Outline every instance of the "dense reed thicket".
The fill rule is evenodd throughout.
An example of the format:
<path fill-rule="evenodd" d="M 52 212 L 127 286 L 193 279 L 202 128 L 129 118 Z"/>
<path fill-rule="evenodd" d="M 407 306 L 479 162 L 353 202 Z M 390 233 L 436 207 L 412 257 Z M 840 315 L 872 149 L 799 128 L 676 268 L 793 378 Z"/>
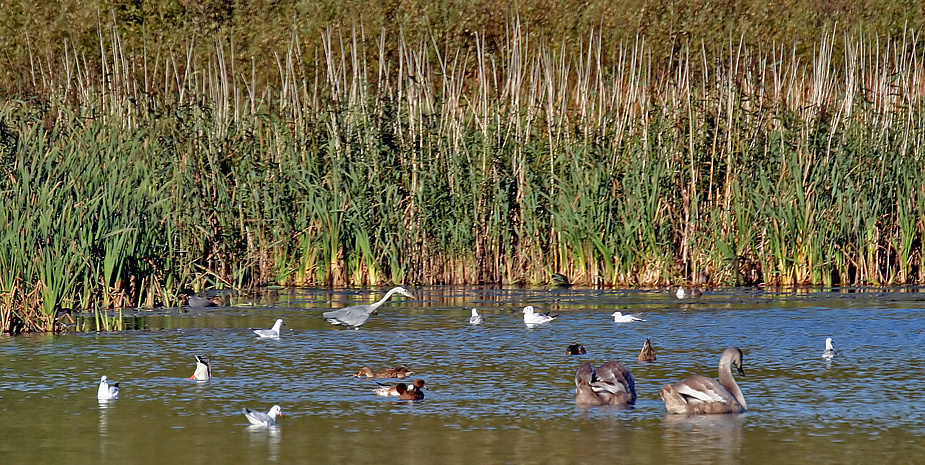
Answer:
<path fill-rule="evenodd" d="M 558 271 L 578 283 L 600 286 L 667 285 L 707 277 L 714 284 L 919 284 L 925 207 L 923 72 L 919 37 L 909 32 L 892 40 L 833 34 L 817 42 L 812 61 L 801 61 L 791 47 L 750 48 L 732 41 L 721 55 L 686 46 L 665 61 L 654 59 L 644 41 L 605 46 L 594 30 L 582 37 L 577 53 L 551 43 L 530 41 L 515 20 L 501 43 L 477 42 L 475 51 L 442 46 L 434 39 L 411 42 L 395 31 L 327 30 L 317 47 L 296 33 L 278 54 L 275 81 L 266 85 L 226 57 L 238 55 L 231 41 L 167 52 L 125 48 L 117 30 L 102 27 L 95 55 L 64 43 L 54 58 L 36 56 L 25 73 L 41 97 L 9 100 L 0 105 L 0 154 L 5 175 L 0 183 L 5 229 L 0 238 L 0 328 L 51 329 L 56 309 L 175 305 L 182 287 L 245 287 L 270 283 L 289 285 L 374 285 L 386 283 L 542 283 Z"/>

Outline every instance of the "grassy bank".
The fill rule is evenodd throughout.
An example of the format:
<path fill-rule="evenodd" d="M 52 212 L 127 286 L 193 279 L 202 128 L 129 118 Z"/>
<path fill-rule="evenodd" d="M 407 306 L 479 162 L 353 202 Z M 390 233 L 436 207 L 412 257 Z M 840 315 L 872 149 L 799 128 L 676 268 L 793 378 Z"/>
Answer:
<path fill-rule="evenodd" d="M 376 285 L 388 283 L 544 283 L 557 271 L 578 283 L 599 286 L 668 285 L 708 277 L 714 284 L 900 284 L 925 282 L 920 270 L 925 196 L 923 74 L 917 35 L 887 40 L 840 34 L 815 42 L 812 60 L 802 60 L 791 46 L 752 48 L 733 41 L 720 53 L 687 46 L 659 61 L 644 41 L 607 45 L 596 31 L 586 32 L 575 51 L 548 42 L 533 41 L 515 21 L 499 44 L 476 39 L 474 49 L 445 47 L 431 37 L 414 43 L 393 31 L 371 35 L 359 29 L 329 29 L 318 48 L 296 34 L 277 53 L 272 83 L 257 78 L 257 68 L 235 66 L 233 41 L 171 51 L 126 48 L 117 28 L 101 28 L 94 55 L 64 43 L 22 73 L 40 91 L 0 105 L 0 148 L 5 176 L 0 184 L 6 228 L 0 237 L 0 326 L 48 331 L 59 308 L 106 309 L 128 306 L 176 305 L 178 289 L 264 285 Z"/>

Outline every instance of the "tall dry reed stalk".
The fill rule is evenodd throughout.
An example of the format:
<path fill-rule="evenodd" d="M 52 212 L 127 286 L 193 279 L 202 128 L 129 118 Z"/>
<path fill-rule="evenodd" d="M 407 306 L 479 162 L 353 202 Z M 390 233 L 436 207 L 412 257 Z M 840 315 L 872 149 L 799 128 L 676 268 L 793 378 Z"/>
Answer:
<path fill-rule="evenodd" d="M 0 299 L 4 324 L 37 308 L 46 323 L 60 307 L 107 308 L 129 305 L 175 305 L 181 287 L 245 287 L 273 282 L 289 285 L 378 285 L 388 283 L 542 283 L 554 272 L 565 273 L 576 283 L 599 286 L 653 286 L 705 280 L 717 284 L 901 284 L 925 282 L 921 267 L 925 173 L 920 150 L 923 142 L 923 70 L 914 35 L 884 42 L 860 36 L 823 37 L 810 64 L 778 45 L 757 51 L 731 41 L 725 56 L 710 56 L 703 45 L 684 47 L 667 62 L 652 61 L 643 38 L 605 56 L 599 35 L 589 31 L 577 53 L 556 44 L 531 42 L 515 20 L 502 44 L 477 40 L 475 49 L 453 49 L 432 40 L 409 44 L 399 32 L 329 29 L 316 43 L 293 33 L 290 46 L 277 56 L 278 80 L 258 83 L 253 69 L 235 68 L 235 43 L 221 41 L 174 51 L 124 50 L 117 32 L 101 32 L 97 54 L 64 44 L 56 62 L 37 61 L 30 77 L 43 92 L 41 101 L 8 101 L 2 105 L 5 221 L 8 226 L 0 242 Z"/>

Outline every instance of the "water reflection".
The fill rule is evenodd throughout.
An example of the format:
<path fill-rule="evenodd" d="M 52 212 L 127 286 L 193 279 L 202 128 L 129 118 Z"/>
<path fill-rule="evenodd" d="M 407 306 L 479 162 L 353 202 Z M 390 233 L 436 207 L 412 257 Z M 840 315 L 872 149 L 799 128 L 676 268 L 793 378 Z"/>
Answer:
<path fill-rule="evenodd" d="M 6 426 L 0 445 L 26 443 L 66 423 L 68 448 L 28 447 L 21 463 L 109 463 L 129 457 L 136 463 L 241 463 L 244 456 L 298 463 L 314 462 L 367 463 L 411 454 L 411 462 L 565 463 L 600 462 L 618 456 L 632 463 L 724 463 L 865 462 L 916 463 L 925 449 L 918 437 L 925 433 L 925 416 L 911 387 L 925 376 L 925 366 L 917 362 L 925 341 L 922 294 L 858 293 L 775 293 L 758 290 L 714 290 L 695 302 L 679 303 L 669 291 L 507 289 L 435 287 L 411 290 L 420 300 L 391 302 L 359 331 L 339 329 L 325 322 L 320 314 L 334 307 L 376 300 L 382 290 L 286 290 L 273 308 L 239 305 L 202 309 L 124 312 L 146 330 L 33 338 L 0 338 L 0 415 L 30 420 Z M 717 354 L 730 345 L 745 350 L 749 372 L 740 385 L 753 410 L 744 416 L 667 416 L 658 394 L 662 386 L 697 373 L 715 374 Z M 624 362 L 635 378 L 638 400 L 632 411 L 609 407 L 577 408 L 574 403 L 574 373 L 582 361 L 600 364 L 610 359 Z M 428 382 L 427 398 L 420 402 L 403 402 L 374 396 L 375 381 L 352 378 L 359 365 L 384 367 L 406 364 Z M 131 395 L 118 402 L 93 403 L 90 388 L 74 393 L 74 373 L 93 373 L 106 370 L 132 382 Z M 245 428 L 240 412 L 227 407 L 247 403 L 286 405 L 296 416 L 283 422 L 288 446 L 282 447 L 281 428 Z M 189 381 L 191 354 L 215 354 L 214 379 L 206 383 Z M 562 314 L 554 323 L 530 331 L 523 323 L 522 307 L 530 304 Z M 248 328 L 263 328 L 283 317 L 288 329 L 279 340 L 258 339 Z M 824 337 L 836 337 L 842 355 L 827 363 L 820 358 Z M 655 342 L 659 357 L 652 363 L 636 362 L 641 343 L 648 338 Z M 645 316 L 646 322 L 618 326 L 609 315 L 616 310 Z M 564 355 L 564 347 L 579 342 L 588 349 L 582 357 Z M 467 323 L 472 307 L 487 315 L 485 323 L 475 327 Z"/>
<path fill-rule="evenodd" d="M 280 452 L 281 430 L 280 426 L 268 426 L 270 427 L 250 425 L 245 428 L 248 434 L 249 442 L 252 447 L 259 451 L 265 443 L 266 447 L 266 457 L 272 461 L 278 461 Z"/>
<path fill-rule="evenodd" d="M 110 410 L 118 401 L 117 399 L 109 400 L 98 399 L 99 413 L 99 430 L 100 436 L 107 437 Z"/>
<path fill-rule="evenodd" d="M 686 463 L 726 463 L 733 464 L 742 462 L 743 427 L 747 413 L 723 415 L 666 415 L 662 420 L 665 455 L 669 457 L 687 457 Z"/>

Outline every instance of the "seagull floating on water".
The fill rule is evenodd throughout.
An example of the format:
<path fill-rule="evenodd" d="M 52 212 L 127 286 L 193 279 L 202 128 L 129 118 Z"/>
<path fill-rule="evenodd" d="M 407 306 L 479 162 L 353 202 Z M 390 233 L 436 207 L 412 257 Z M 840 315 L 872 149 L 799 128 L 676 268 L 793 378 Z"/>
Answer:
<path fill-rule="evenodd" d="M 211 379 L 211 366 L 210 362 L 197 355 L 194 355 L 196 362 L 196 368 L 193 375 L 189 379 L 193 380 L 202 381 L 206 381 Z"/>
<path fill-rule="evenodd" d="M 637 321 L 647 321 L 643 319 L 629 314 L 625 315 L 618 311 L 617 311 L 612 314 L 614 322 L 618 322 L 623 323 Z"/>
<path fill-rule="evenodd" d="M 98 390 L 98 399 L 105 400 L 118 399 L 119 395 L 119 391 L 118 382 L 110 384 L 107 380 L 107 378 L 104 374 L 101 378 Z"/>
<path fill-rule="evenodd" d="M 523 310 L 524 320 L 525 324 L 530 325 L 544 324 L 549 322 L 553 320 L 560 315 L 555 315 L 551 316 L 549 312 L 545 313 L 536 313 L 533 306 L 526 306 Z"/>
<path fill-rule="evenodd" d="M 397 294 L 411 298 L 415 297 L 401 286 L 390 289 L 383 298 L 373 304 L 350 306 L 335 310 L 322 313 L 325 320 L 336 325 L 343 325 L 348 327 L 357 328 L 365 323 L 371 314 L 377 312 L 377 309 L 392 297 L 392 295 Z"/>
<path fill-rule="evenodd" d="M 283 418 L 284 416 L 279 405 L 274 405 L 266 414 L 261 412 L 253 411 L 245 407 L 244 406 L 241 410 L 252 425 L 264 427 L 276 426 L 276 416 Z"/>
<path fill-rule="evenodd" d="M 264 338 L 279 338 L 281 326 L 284 324 L 282 319 L 277 319 L 274 324 L 272 328 L 268 330 L 265 329 L 253 330 L 259 337 Z"/>
<path fill-rule="evenodd" d="M 476 308 L 472 308 L 469 323 L 475 325 L 483 323 L 484 319 L 482 315 L 479 314 Z"/>
<path fill-rule="evenodd" d="M 828 337 L 825 341 L 825 349 L 822 354 L 822 358 L 826 360 L 830 360 L 836 357 L 838 353 L 835 349 L 832 337 Z"/>

